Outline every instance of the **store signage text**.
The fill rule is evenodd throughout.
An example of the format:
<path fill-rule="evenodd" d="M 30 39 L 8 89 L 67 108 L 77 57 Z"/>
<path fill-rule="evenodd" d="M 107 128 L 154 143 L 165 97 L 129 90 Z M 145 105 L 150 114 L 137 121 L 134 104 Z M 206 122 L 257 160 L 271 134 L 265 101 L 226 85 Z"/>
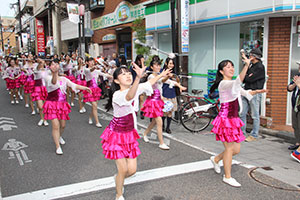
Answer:
<path fill-rule="evenodd" d="M 104 36 L 103 35 L 102 41 L 116 40 L 116 35 L 114 34 L 108 34 Z"/>
<path fill-rule="evenodd" d="M 122 1 L 117 7 L 114 12 L 94 19 L 92 19 L 92 29 L 95 30 L 104 28 L 117 25 L 134 21 L 136 18 L 140 17 L 144 18 L 145 14 L 145 8 L 143 4 L 133 5 L 125 1 Z"/>

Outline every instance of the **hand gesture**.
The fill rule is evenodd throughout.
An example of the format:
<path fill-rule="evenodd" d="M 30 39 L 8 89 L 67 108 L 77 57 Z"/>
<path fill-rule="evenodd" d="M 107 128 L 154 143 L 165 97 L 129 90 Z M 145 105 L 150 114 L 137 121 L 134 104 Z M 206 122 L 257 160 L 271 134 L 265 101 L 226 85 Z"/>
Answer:
<path fill-rule="evenodd" d="M 165 69 L 167 70 L 163 70 L 160 75 L 163 77 L 168 76 L 169 76 L 170 73 L 171 75 L 172 70 L 170 69 Z"/>
<path fill-rule="evenodd" d="M 242 58 L 242 61 L 249 66 L 252 60 L 252 59 L 246 57 L 245 53 L 243 53 L 241 54 Z"/>
<path fill-rule="evenodd" d="M 87 86 L 85 90 L 90 94 L 92 94 L 92 90 L 88 87 Z"/>
<path fill-rule="evenodd" d="M 187 88 L 183 86 L 178 87 L 180 88 L 180 92 L 187 90 Z"/>
<path fill-rule="evenodd" d="M 293 82 L 296 83 L 297 79 L 299 79 L 299 76 L 297 75 L 296 74 L 293 78 Z"/>
<path fill-rule="evenodd" d="M 136 63 L 132 62 L 132 66 L 134 67 L 132 67 L 135 72 L 136 72 L 137 76 L 137 77 L 142 78 L 143 74 L 143 73 L 146 69 L 146 66 L 143 66 L 141 69 Z"/>

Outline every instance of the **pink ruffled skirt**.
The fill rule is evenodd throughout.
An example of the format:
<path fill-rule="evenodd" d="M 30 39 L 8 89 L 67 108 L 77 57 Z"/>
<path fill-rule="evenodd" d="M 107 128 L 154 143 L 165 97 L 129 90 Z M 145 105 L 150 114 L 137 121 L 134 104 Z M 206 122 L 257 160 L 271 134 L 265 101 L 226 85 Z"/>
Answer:
<path fill-rule="evenodd" d="M 27 76 L 24 74 L 22 74 L 18 79 L 21 85 L 25 85 L 25 84 L 27 80 Z"/>
<path fill-rule="evenodd" d="M 57 90 L 50 92 L 43 106 L 43 108 L 44 118 L 47 120 L 51 120 L 55 119 L 62 120 L 69 120 L 69 114 L 71 111 L 71 107 L 67 101 L 66 100 L 66 95 L 62 93 L 60 89 L 57 89 Z"/>
<path fill-rule="evenodd" d="M 12 89 L 19 88 L 20 87 L 20 83 L 16 80 L 11 80 L 13 79 L 6 78 L 5 81 L 6 79 L 6 83 L 7 89 Z"/>
<path fill-rule="evenodd" d="M 34 83 L 35 85 L 34 81 L 27 81 L 24 86 L 24 92 L 25 94 L 29 94 L 34 92 Z"/>
<path fill-rule="evenodd" d="M 47 88 L 44 86 L 34 86 L 34 89 L 32 93 L 31 92 L 32 101 L 43 100 L 43 101 L 46 100 L 48 94 L 47 92 Z"/>
<path fill-rule="evenodd" d="M 129 158 L 133 159 L 137 157 L 141 152 L 138 146 L 139 144 L 136 140 L 140 138 L 134 126 L 133 118 L 132 113 L 123 117 L 118 118 L 114 117 L 108 126 L 104 131 L 100 137 L 103 140 L 101 141 L 102 145 L 103 153 L 107 159 L 115 160 L 125 158 Z"/>
<path fill-rule="evenodd" d="M 149 96 L 144 103 L 142 108 L 140 110 L 144 112 L 144 116 L 151 118 L 153 118 L 162 117 L 164 113 L 162 111 L 164 107 L 164 102 L 161 98 L 159 90 L 154 90 L 154 94 L 153 92 L 152 96 Z"/>
<path fill-rule="evenodd" d="M 75 76 L 71 75 L 70 76 L 66 76 L 66 78 L 75 83 L 76 81 L 76 80 Z"/>
<path fill-rule="evenodd" d="M 210 131 L 216 134 L 216 140 L 219 141 L 231 143 L 229 142 L 235 142 L 239 143 L 245 140 L 245 136 L 244 136 L 242 131 L 241 128 L 244 124 L 241 120 L 238 115 L 238 107 L 239 109 L 238 99 L 234 100 L 235 101 L 225 103 L 221 103 L 221 108 L 219 113 L 217 117 L 212 121 L 213 129 Z"/>
<path fill-rule="evenodd" d="M 83 102 L 95 102 L 99 100 L 100 100 L 101 95 L 101 91 L 103 91 L 99 88 L 94 79 L 91 80 L 87 82 L 87 87 L 88 87 L 92 90 L 92 94 L 88 93 L 85 89 L 85 91 L 83 91 L 83 96 L 84 94 L 83 99 L 84 97 Z"/>

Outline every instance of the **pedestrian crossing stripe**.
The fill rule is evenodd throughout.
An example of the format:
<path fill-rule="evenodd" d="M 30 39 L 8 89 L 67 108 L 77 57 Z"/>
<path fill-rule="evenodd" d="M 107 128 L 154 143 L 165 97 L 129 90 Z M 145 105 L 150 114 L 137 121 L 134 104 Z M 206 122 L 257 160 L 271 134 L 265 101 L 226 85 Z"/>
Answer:
<path fill-rule="evenodd" d="M 35 200 L 48 199 L 46 200 L 63 198 L 93 192 L 98 192 L 107 189 L 116 187 L 113 176 L 79 183 L 67 185 L 35 191 L 3 198 L 3 200 L 22 200 L 26 199 Z M 126 179 L 124 184 L 127 185 L 150 181 L 163 178 L 179 175 L 195 172 L 211 169 L 214 167 L 209 159 L 207 160 L 194 162 L 176 165 L 159 168 L 152 169 L 138 172 L 134 175 Z M 237 161 L 233 160 L 232 164 L 241 164 Z M 223 162 L 220 162 L 221 167 Z"/>

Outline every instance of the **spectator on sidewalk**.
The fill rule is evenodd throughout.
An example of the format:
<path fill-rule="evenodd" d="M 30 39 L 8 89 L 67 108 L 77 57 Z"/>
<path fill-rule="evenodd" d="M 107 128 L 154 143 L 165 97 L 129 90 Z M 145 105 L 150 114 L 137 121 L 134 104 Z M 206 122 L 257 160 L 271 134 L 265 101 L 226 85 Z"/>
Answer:
<path fill-rule="evenodd" d="M 299 147 L 291 153 L 291 157 L 300 163 L 300 147 Z M 293 81 L 296 85 L 297 87 L 295 88 L 300 88 L 300 78 L 299 76 L 295 76 L 293 79 Z M 298 108 L 300 108 L 300 100 L 299 96 L 297 96 L 295 102 L 295 112 L 298 112 Z M 294 123 L 294 121 L 292 122 Z M 293 125 L 294 128 L 294 124 Z"/>
<path fill-rule="evenodd" d="M 262 56 L 262 52 L 259 49 L 255 48 L 256 49 L 252 49 L 250 53 L 251 65 L 250 65 L 243 82 L 245 84 L 244 87 L 245 90 L 258 90 L 263 89 L 265 81 L 265 68 L 261 60 Z M 247 118 L 246 117 L 250 107 L 251 112 L 251 116 L 253 120 L 253 128 L 249 135 L 246 139 L 245 141 L 249 142 L 257 140 L 259 131 L 260 123 L 260 107 L 262 95 L 263 94 L 259 93 L 254 95 L 252 99 L 250 100 L 242 96 L 243 110 L 240 116 L 242 121 L 245 125 L 242 128 L 243 133 L 246 137 Z"/>
<path fill-rule="evenodd" d="M 299 111 L 297 106 L 296 108 L 297 98 L 299 98 L 299 88 L 296 84 L 296 80 L 299 78 L 300 74 L 300 62 L 299 64 L 299 73 L 295 76 L 294 76 L 293 80 L 287 87 L 287 91 L 289 92 L 293 92 L 292 95 L 291 99 L 292 103 L 292 126 L 294 130 L 295 139 L 295 143 L 287 148 L 290 150 L 295 150 L 299 147 L 300 143 L 300 116 Z"/>

